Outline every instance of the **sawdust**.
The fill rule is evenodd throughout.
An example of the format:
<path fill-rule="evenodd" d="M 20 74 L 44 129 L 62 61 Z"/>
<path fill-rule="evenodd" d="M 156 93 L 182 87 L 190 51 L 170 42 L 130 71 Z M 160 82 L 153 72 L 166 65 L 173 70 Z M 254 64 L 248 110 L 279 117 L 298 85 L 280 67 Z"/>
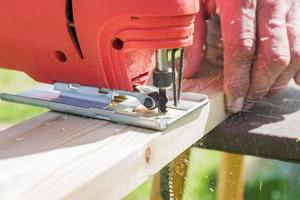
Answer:
<path fill-rule="evenodd" d="M 138 114 L 140 114 L 144 116 L 146 115 L 147 116 L 151 116 L 159 114 L 156 112 L 158 111 L 152 110 L 150 110 L 143 106 L 139 106 L 135 108 L 134 107 L 133 112 L 134 112 Z"/>
<path fill-rule="evenodd" d="M 18 137 L 14 140 L 17 142 L 20 142 L 24 140 L 24 137 Z"/>

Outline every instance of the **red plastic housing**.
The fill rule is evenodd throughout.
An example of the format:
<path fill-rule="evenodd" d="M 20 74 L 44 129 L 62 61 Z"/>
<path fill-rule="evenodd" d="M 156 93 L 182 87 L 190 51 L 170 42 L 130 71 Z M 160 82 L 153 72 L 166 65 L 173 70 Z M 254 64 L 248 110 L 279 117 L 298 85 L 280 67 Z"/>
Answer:
<path fill-rule="evenodd" d="M 53 0 L 49 1 L 33 0 L 22 1 L 18 0 L 0 0 L 0 66 L 6 68 L 25 72 L 34 79 L 40 82 L 51 83 L 58 82 L 75 83 L 90 86 L 131 90 L 133 85 L 145 83 L 154 64 L 153 56 L 156 49 L 185 47 L 193 44 L 194 18 L 199 9 L 199 0 L 83 0 L 79 1 L 65 0 Z"/>

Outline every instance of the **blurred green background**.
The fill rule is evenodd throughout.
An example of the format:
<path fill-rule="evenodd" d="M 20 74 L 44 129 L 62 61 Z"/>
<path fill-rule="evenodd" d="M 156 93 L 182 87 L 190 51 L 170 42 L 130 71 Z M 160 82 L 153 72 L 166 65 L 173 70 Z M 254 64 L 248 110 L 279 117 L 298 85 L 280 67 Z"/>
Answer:
<path fill-rule="evenodd" d="M 45 111 L 44 109 L 34 107 L 30 106 L 24 106 L 22 105 L 9 103 L 1 101 L 0 106 L 0 123 L 5 124 L 10 124 L 19 122 L 27 119 L 37 115 Z M 36 85 L 38 84 L 35 82 L 26 75 L 24 73 L 0 69 L 0 92 L 15 93 L 23 91 L 31 88 Z"/>
<path fill-rule="evenodd" d="M 278 161 L 250 157 L 246 157 L 246 177 L 245 200 L 293 200 L 300 199 L 300 167 L 296 164 L 287 163 Z M 202 150 L 197 148 L 193 148 L 186 182 L 184 197 L 185 200 L 213 200 L 216 196 L 216 185 L 218 177 L 218 171 L 220 164 L 220 157 L 221 153 L 214 151 Z M 46 111 L 46 110 L 34 107 L 8 103 L 1 101 L 0 104 L 0 127 L 6 127 L 38 115 Z M 24 74 L 19 72 L 14 72 L 0 69 L 0 92 L 16 93 L 30 88 L 38 84 Z M 151 189 L 152 179 L 149 179 L 148 181 L 138 188 L 125 198 L 127 200 L 145 200 L 149 199 Z"/>

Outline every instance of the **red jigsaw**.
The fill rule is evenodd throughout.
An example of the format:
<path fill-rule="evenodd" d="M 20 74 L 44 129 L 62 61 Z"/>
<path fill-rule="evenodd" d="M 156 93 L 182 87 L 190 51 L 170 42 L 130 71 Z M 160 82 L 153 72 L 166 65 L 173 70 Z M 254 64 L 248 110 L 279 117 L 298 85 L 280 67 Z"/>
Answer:
<path fill-rule="evenodd" d="M 195 15 L 199 9 L 199 0 L 84 0 L 80 1 L 64 0 L 53 0 L 49 1 L 33 0 L 22 1 L 18 0 L 0 0 L 0 66 L 9 69 L 23 71 L 39 82 L 52 83 L 58 82 L 73 83 L 89 86 L 120 89 L 125 90 L 132 90 L 134 84 L 145 84 L 155 64 L 154 54 L 156 49 L 170 49 L 186 47 L 192 45 Z"/>

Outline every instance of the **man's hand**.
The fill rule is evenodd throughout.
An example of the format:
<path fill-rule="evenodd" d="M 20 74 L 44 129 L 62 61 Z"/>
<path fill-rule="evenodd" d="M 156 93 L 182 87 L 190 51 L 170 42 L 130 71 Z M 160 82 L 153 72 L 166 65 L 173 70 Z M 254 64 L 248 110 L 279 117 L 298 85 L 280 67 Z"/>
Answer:
<path fill-rule="evenodd" d="M 257 41 L 258 45 L 257 52 L 257 58 L 252 70 L 252 80 L 248 94 L 248 100 L 259 100 L 267 95 L 276 93 L 286 86 L 299 70 L 300 68 L 300 4 L 298 0 L 258 0 L 257 14 L 258 30 L 258 37 Z"/>
<path fill-rule="evenodd" d="M 224 50 L 224 89 L 226 96 L 227 109 L 232 112 L 240 112 L 245 104 L 260 100 L 268 95 L 276 93 L 286 86 L 289 81 L 294 77 L 296 82 L 300 84 L 300 0 L 216 0 L 214 5 L 212 0 L 202 0 L 202 8 L 209 8 L 209 13 L 214 7 L 216 12 L 220 17 Z M 190 76 L 197 71 L 194 64 L 193 67 L 188 70 L 186 75 Z M 204 47 L 204 34 L 202 33 L 198 43 Z M 204 11 L 202 11 L 200 19 L 205 19 Z M 198 59 L 197 68 L 200 65 L 203 59 Z M 205 32 L 204 25 L 198 22 L 201 26 L 203 32 Z M 200 48 L 200 55 L 204 54 Z"/>

